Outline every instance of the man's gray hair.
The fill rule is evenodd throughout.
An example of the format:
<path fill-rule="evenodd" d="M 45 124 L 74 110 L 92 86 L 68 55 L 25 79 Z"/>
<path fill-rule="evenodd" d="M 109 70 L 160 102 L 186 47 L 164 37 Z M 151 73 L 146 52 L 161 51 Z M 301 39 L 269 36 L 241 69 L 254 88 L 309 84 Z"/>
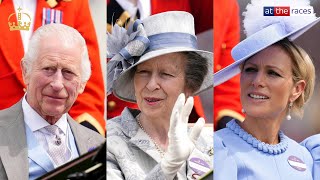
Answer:
<path fill-rule="evenodd" d="M 32 68 L 33 63 L 38 57 L 40 42 L 44 42 L 48 37 L 52 37 L 56 38 L 63 43 L 63 47 L 71 47 L 80 44 L 82 53 L 81 54 L 81 81 L 84 82 L 88 81 L 91 75 L 91 65 L 85 40 L 77 30 L 73 28 L 66 25 L 60 24 L 50 24 L 39 27 L 41 28 L 37 29 L 31 38 L 28 49 L 23 58 L 22 61 L 26 71 L 26 74 L 29 74 Z M 48 40 L 46 43 L 50 43 Z"/>

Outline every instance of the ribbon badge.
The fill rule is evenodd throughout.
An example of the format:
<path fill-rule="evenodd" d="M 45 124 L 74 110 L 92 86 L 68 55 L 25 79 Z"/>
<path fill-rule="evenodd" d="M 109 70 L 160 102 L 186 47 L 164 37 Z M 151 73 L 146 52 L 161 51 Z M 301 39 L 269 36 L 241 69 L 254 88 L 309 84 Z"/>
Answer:
<path fill-rule="evenodd" d="M 293 155 L 289 156 L 287 160 L 290 166 L 296 170 L 301 171 L 305 171 L 307 167 L 305 163 L 299 158 L 295 156 L 291 156 Z"/>
<path fill-rule="evenodd" d="M 208 163 L 207 163 L 203 160 L 199 158 L 194 157 L 189 160 L 189 164 L 190 168 L 194 171 L 196 175 L 201 176 L 205 174 L 206 172 L 210 171 L 210 167 Z"/>

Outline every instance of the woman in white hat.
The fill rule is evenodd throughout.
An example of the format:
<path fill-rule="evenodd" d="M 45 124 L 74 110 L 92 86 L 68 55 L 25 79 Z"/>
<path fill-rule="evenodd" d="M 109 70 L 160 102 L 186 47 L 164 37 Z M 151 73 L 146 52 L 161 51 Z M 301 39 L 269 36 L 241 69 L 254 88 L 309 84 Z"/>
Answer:
<path fill-rule="evenodd" d="M 212 87 L 212 66 L 213 60 L 212 53 L 196 49 L 197 44 L 194 32 L 194 24 L 192 15 L 186 12 L 175 11 L 158 14 L 146 18 L 143 22 L 138 20 L 127 30 L 114 26 L 112 34 L 108 34 L 107 43 L 107 52 L 111 59 L 108 64 L 108 80 L 107 85 L 108 93 L 112 92 L 116 96 L 124 100 L 138 103 L 139 110 L 130 109 L 126 108 L 119 117 L 107 121 L 107 179 L 184 179 L 201 176 L 213 167 L 213 142 L 212 131 L 207 134 L 201 131 L 204 124 L 204 119 L 200 118 L 192 129 L 188 129 L 188 117 L 193 106 L 193 95 Z"/>
<path fill-rule="evenodd" d="M 291 41 L 296 38 L 319 21 L 315 16 L 295 17 L 278 17 L 262 16 L 263 7 L 270 6 L 289 6 L 288 1 L 253 1 L 247 7 L 244 23 L 247 34 L 247 38 L 233 48 L 232 53 L 235 62 L 224 69 L 214 74 L 214 85 L 219 85 L 240 72 L 241 103 L 246 116 L 244 122 L 230 121 L 225 128 L 216 132 L 214 140 L 215 148 L 215 179 L 244 179 L 248 180 L 267 179 L 312 179 L 312 172 L 313 160 L 307 149 L 285 135 L 280 129 L 281 124 L 284 119 L 290 120 L 293 113 L 302 117 L 303 106 L 309 99 L 313 93 L 315 77 L 315 68 L 310 58 L 306 52 Z M 296 5 L 305 7 L 309 5 L 307 1 L 297 1 Z"/>

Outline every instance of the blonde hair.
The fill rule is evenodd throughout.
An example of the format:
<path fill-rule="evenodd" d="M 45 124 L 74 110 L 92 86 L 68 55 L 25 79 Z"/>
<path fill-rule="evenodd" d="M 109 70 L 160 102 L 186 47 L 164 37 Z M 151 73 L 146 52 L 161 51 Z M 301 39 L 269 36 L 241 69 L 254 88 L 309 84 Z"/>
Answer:
<path fill-rule="evenodd" d="M 303 108 L 304 104 L 308 102 L 308 101 L 312 95 L 314 90 L 315 80 L 315 68 L 311 58 L 307 53 L 305 50 L 298 46 L 293 43 L 286 38 L 274 44 L 278 45 L 286 51 L 290 57 L 292 62 L 292 68 L 293 82 L 296 83 L 301 80 L 304 80 L 306 84 L 305 88 L 301 95 L 293 102 L 292 111 L 294 114 L 301 118 L 303 115 Z"/>

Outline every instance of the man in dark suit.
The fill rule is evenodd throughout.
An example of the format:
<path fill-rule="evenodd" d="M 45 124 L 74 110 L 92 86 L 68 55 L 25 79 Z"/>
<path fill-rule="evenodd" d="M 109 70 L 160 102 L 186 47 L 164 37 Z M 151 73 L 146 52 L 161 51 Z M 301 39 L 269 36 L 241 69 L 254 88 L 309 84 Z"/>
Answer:
<path fill-rule="evenodd" d="M 21 61 L 21 65 L 23 76 L 23 80 L 27 87 L 25 95 L 19 102 L 5 110 L 0 111 L 0 179 L 34 179 L 79 156 L 98 146 L 106 140 L 97 133 L 84 127 L 76 122 L 69 116 L 68 112 L 78 97 L 84 90 L 87 82 L 91 75 L 90 62 L 85 41 L 78 31 L 68 26 L 61 24 L 51 24 L 40 27 L 31 38 L 28 50 Z"/>

